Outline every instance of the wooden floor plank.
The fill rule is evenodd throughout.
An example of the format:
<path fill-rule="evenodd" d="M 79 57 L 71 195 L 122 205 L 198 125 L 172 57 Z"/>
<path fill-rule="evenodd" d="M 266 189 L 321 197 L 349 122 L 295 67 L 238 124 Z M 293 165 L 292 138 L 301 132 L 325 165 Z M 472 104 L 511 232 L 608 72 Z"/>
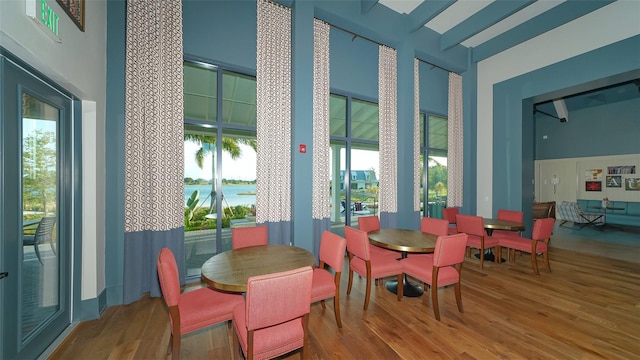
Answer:
<path fill-rule="evenodd" d="M 348 262 L 343 270 L 340 300 L 343 328 L 339 329 L 335 322 L 333 303 L 329 299 L 324 310 L 319 302 L 311 306 L 308 359 L 589 359 L 593 358 L 626 359 L 640 358 L 640 266 L 636 263 L 558 248 L 550 248 L 552 273 L 548 272 L 540 260 L 540 277 L 533 274 L 528 256 L 516 256 L 516 263 L 488 264 L 480 271 L 478 259 L 466 257 L 462 275 L 462 294 L 464 313 L 458 313 L 452 287 L 437 289 L 442 321 L 435 321 L 429 291 L 419 298 L 404 298 L 400 301 L 382 285 L 373 287 L 368 311 L 363 310 L 365 280 L 355 276 L 352 293 L 347 297 Z M 169 359 L 165 354 L 169 338 L 168 312 L 161 298 L 144 297 L 132 304 L 108 308 L 100 319 L 80 323 L 49 359 Z M 183 359 L 225 359 L 231 357 L 226 324 L 219 324 L 208 329 L 184 336 L 181 355 Z M 283 358 L 299 359 L 299 351 Z"/>

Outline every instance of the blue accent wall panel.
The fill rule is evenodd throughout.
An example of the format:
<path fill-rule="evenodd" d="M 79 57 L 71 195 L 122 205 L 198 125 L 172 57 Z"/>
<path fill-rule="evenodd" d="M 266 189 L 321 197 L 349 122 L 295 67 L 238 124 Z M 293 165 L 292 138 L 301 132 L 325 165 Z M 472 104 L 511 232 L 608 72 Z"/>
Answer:
<path fill-rule="evenodd" d="M 447 116 L 448 110 L 448 86 L 449 72 L 420 61 L 419 67 L 420 85 L 420 109 L 429 113 Z"/>
<path fill-rule="evenodd" d="M 378 45 L 370 41 L 360 38 L 353 39 L 353 35 L 331 27 L 330 36 L 330 60 L 331 64 L 330 73 L 330 85 L 332 92 L 348 93 L 363 96 L 367 99 L 378 99 Z"/>
<path fill-rule="evenodd" d="M 530 207 L 533 194 L 532 176 L 534 172 L 533 109 L 533 98 L 543 98 L 546 94 L 587 83 L 596 82 L 626 74 L 631 79 L 640 73 L 640 36 L 635 36 L 522 75 L 494 85 L 493 150 L 493 209 L 514 207 L 520 200 L 523 211 Z M 530 215 L 525 212 L 525 222 L 529 223 Z M 577 137 L 571 136 L 566 141 L 577 141 Z"/>
<path fill-rule="evenodd" d="M 573 111 L 569 112 L 569 121 L 562 123 L 556 118 L 543 115 L 536 115 L 536 160 L 628 154 L 640 154 L 640 98 Z"/>
<path fill-rule="evenodd" d="M 214 61 L 222 64 L 226 64 L 255 71 L 256 67 L 257 21 L 257 6 L 255 1 L 217 1 L 183 1 L 183 46 L 185 54 Z"/>

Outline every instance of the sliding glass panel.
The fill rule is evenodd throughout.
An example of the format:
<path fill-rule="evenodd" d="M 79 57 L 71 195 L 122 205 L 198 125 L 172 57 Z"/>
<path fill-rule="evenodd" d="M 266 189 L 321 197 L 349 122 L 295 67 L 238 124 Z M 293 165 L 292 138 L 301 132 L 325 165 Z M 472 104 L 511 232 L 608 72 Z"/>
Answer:
<path fill-rule="evenodd" d="M 378 190 L 379 158 L 379 154 L 377 144 L 366 144 L 354 143 L 352 147 L 351 153 L 350 190 L 350 200 L 349 207 L 352 226 L 357 226 L 357 219 L 359 216 L 378 215 L 379 194 Z"/>
<path fill-rule="evenodd" d="M 427 148 L 428 164 L 427 174 L 428 204 L 427 215 L 431 217 L 442 218 L 442 208 L 446 207 L 448 178 L 447 169 L 448 123 L 446 118 L 429 114 L 428 119 L 428 139 Z"/>
<path fill-rule="evenodd" d="M 256 226 L 256 158 L 257 142 L 255 138 L 255 132 L 246 132 L 225 130 L 223 136 L 221 179 L 221 189 L 220 200 L 223 214 L 222 243 L 222 252 L 231 249 L 231 228 Z"/>
<path fill-rule="evenodd" d="M 23 241 L 22 264 L 21 341 L 26 341 L 34 331 L 45 324 L 60 308 L 60 297 L 59 288 L 60 268 L 59 259 L 56 255 L 57 239 L 58 181 L 58 158 L 59 138 L 58 131 L 60 110 L 23 92 L 22 100 L 23 108 L 22 169 Z"/>

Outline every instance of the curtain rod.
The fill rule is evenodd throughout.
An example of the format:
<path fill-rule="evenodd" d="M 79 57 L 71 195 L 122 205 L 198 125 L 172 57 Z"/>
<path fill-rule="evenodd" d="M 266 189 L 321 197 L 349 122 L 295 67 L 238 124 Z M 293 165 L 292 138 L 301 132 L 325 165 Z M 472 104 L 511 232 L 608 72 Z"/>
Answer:
<path fill-rule="evenodd" d="M 417 58 L 419 61 L 429 65 L 433 67 L 438 68 L 444 71 L 454 73 L 458 75 L 462 75 L 460 73 L 450 70 L 438 65 L 434 64 L 422 59 L 418 58 Z"/>
<path fill-rule="evenodd" d="M 354 41 L 358 37 L 378 45 L 381 46 L 385 46 L 389 47 L 389 46 L 361 35 L 354 32 L 341 27 L 322 20 L 323 21 L 333 27 L 340 30 L 352 35 L 353 35 L 352 41 Z M 434 67 L 438 68 L 445 71 L 454 73 L 460 75 L 462 75 L 460 73 L 450 70 L 438 65 L 434 64 L 422 59 L 418 58 L 417 57 L 418 60 L 431 66 Z"/>

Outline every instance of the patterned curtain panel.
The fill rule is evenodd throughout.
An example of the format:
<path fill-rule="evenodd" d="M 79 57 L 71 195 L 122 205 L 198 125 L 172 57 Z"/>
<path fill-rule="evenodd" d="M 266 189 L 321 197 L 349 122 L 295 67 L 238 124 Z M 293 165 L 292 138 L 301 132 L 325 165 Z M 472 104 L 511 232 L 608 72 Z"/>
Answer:
<path fill-rule="evenodd" d="M 420 132 L 420 90 L 419 67 L 419 60 L 414 58 L 414 136 L 413 140 L 414 144 L 414 198 L 414 211 L 419 212 L 420 210 L 420 139 L 422 135 Z"/>
<path fill-rule="evenodd" d="M 448 108 L 448 157 L 447 161 L 448 175 L 448 182 L 447 207 L 458 207 L 462 206 L 463 196 L 463 109 L 462 86 L 462 76 L 458 74 L 450 72 L 449 77 Z"/>
<path fill-rule="evenodd" d="M 269 243 L 290 244 L 291 238 L 291 37 L 291 13 L 290 8 L 265 0 L 257 0 L 257 69 L 256 76 L 257 98 L 257 155 L 256 222 L 269 225 Z"/>
<path fill-rule="evenodd" d="M 183 197 L 183 87 L 182 5 L 180 0 L 153 1 L 127 0 L 126 82 L 125 117 L 125 227 L 123 299 L 125 304 L 135 301 L 147 291 L 153 296 L 161 296 L 157 275 L 156 260 L 161 247 L 171 247 L 181 270 L 184 262 Z M 184 271 L 180 277 L 184 282 Z"/>
<path fill-rule="evenodd" d="M 330 126 L 329 109 L 330 87 L 329 82 L 330 76 L 330 25 L 320 20 L 314 18 L 314 70 L 313 93 L 313 154 L 312 207 L 312 215 L 314 230 L 314 238 L 313 242 L 314 254 L 319 254 L 320 241 L 323 231 L 330 229 L 330 190 L 327 184 L 331 182 L 330 173 Z"/>
<path fill-rule="evenodd" d="M 380 218 L 382 227 L 396 227 L 397 223 L 397 55 L 395 49 L 380 45 L 379 50 L 379 145 L 380 171 Z"/>

